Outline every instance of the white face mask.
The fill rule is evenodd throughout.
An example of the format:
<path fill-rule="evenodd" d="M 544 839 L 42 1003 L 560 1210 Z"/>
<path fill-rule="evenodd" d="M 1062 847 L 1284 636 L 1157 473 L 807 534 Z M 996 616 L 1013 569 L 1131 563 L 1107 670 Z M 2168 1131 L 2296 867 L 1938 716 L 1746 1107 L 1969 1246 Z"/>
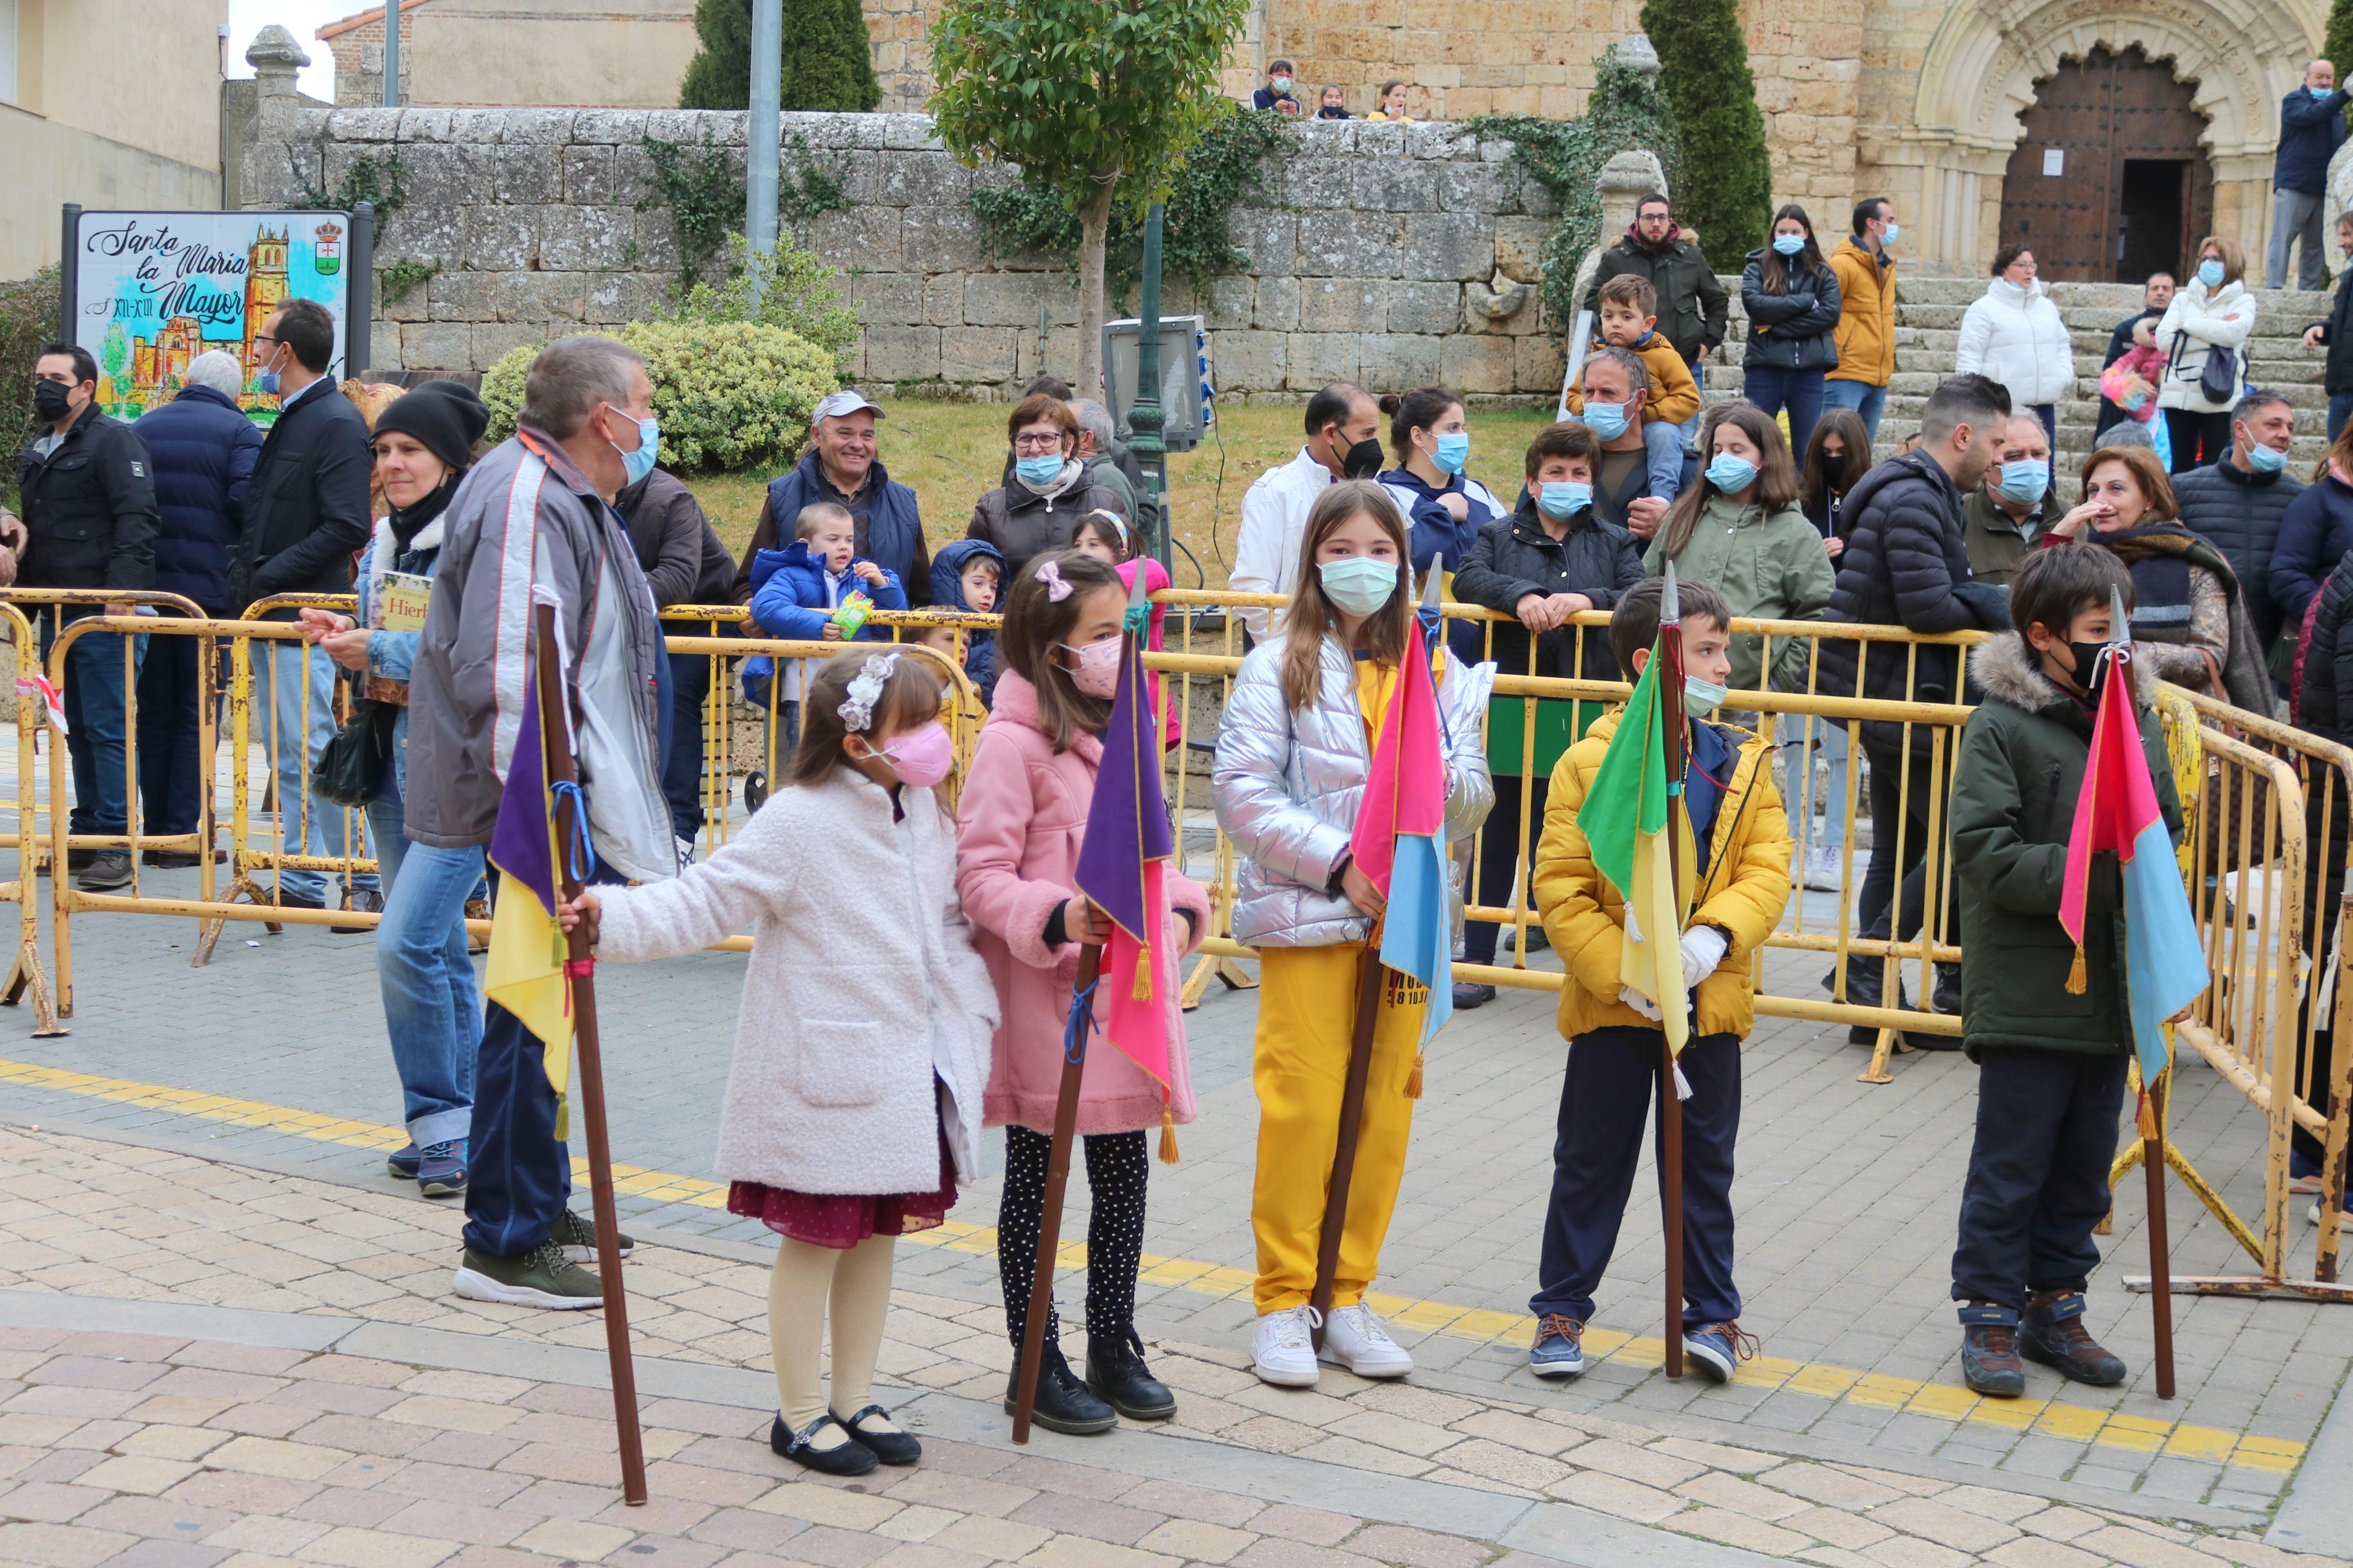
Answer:
<path fill-rule="evenodd" d="M 1684 681 L 1684 710 L 1687 716 L 1695 719 L 1703 719 L 1712 714 L 1728 695 L 1728 687 L 1702 679 L 1695 676 L 1687 675 Z"/>

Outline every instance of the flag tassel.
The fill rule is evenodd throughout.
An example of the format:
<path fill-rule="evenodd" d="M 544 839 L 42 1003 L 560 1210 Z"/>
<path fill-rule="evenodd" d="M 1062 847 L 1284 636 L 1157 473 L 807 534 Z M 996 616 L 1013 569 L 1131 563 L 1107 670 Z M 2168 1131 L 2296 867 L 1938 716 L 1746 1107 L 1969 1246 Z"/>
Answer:
<path fill-rule="evenodd" d="M 2083 944 L 2079 942 L 2075 945 L 2074 959 L 2065 984 L 2065 990 L 2072 994 L 2084 994 L 2087 989 L 2086 958 Z"/>
<path fill-rule="evenodd" d="M 1147 1001 L 1152 998 L 1153 952 L 1149 942 L 1139 943 L 1130 995 L 1132 1001 Z"/>
<path fill-rule="evenodd" d="M 1158 1149 L 1158 1158 L 1164 1163 L 1174 1164 L 1179 1162 L 1179 1152 L 1176 1139 L 1172 1108 L 1165 1099 L 1161 1123 L 1161 1133 Z"/>
<path fill-rule="evenodd" d="M 1424 1087 L 1424 1054 L 1418 1053 L 1413 1062 L 1404 1089 L 1405 1098 L 1414 1101 L 1422 1098 Z"/>

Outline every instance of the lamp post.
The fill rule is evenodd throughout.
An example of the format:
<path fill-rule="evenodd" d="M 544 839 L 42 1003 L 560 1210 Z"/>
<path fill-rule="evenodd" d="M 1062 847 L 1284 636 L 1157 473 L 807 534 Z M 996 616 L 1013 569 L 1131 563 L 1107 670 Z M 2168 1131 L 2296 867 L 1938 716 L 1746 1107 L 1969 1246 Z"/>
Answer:
<path fill-rule="evenodd" d="M 385 9 L 385 37 L 382 53 L 383 92 L 382 100 L 384 107 L 399 107 L 400 37 L 402 0 L 386 0 Z"/>
<path fill-rule="evenodd" d="M 782 0 L 754 0 L 747 136 L 745 236 L 754 262 L 774 256 L 776 242 L 780 141 Z M 764 270 L 755 264 L 751 279 L 754 307 L 763 290 Z"/>
<path fill-rule="evenodd" d="M 1130 448 L 1142 468 L 1157 505 L 1158 522 L 1152 548 L 1164 568 L 1172 570 L 1171 521 L 1166 500 L 1165 415 L 1161 401 L 1161 345 L 1160 304 L 1164 205 L 1156 202 L 1149 206 L 1145 228 L 1140 302 L 1136 396 L 1127 416 L 1131 433 Z"/>

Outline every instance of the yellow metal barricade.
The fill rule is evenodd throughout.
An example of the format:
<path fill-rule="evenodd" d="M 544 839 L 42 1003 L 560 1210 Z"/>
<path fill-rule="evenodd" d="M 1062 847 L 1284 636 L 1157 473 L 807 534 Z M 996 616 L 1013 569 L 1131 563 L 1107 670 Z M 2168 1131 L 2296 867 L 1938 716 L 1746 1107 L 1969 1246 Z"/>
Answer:
<path fill-rule="evenodd" d="M 15 800 L 0 805 L 13 813 L 16 859 L 15 875 L 0 885 L 0 901 L 15 901 L 19 907 L 19 941 L 5 988 L 0 990 L 0 1005 L 18 1005 L 29 994 L 36 1015 L 35 1037 L 51 1037 L 69 1033 L 59 1020 L 39 951 L 39 931 L 35 890 L 46 859 L 37 798 L 37 738 L 49 726 L 46 702 L 32 677 L 42 669 L 35 631 L 26 614 L 15 604 L 0 603 L 0 630 L 7 639 L 17 682 L 15 703 Z"/>

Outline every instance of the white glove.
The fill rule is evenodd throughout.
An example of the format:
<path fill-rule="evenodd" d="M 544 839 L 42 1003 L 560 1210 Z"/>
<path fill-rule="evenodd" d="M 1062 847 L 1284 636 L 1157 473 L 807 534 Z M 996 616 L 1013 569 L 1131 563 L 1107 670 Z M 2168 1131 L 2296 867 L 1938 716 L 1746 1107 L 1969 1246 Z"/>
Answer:
<path fill-rule="evenodd" d="M 1621 985 L 1619 1001 L 1651 1021 L 1662 1021 L 1662 1015 L 1659 1007 L 1639 991 L 1630 985 Z"/>
<path fill-rule="evenodd" d="M 1700 925 L 1683 933 L 1680 945 L 1683 984 L 1686 990 L 1694 988 L 1724 962 L 1728 951 L 1728 941 L 1721 931 L 1712 926 Z"/>
<path fill-rule="evenodd" d="M 1624 908 L 1624 931 L 1626 940 L 1639 943 L 1644 940 L 1631 904 L 1627 904 Z"/>

